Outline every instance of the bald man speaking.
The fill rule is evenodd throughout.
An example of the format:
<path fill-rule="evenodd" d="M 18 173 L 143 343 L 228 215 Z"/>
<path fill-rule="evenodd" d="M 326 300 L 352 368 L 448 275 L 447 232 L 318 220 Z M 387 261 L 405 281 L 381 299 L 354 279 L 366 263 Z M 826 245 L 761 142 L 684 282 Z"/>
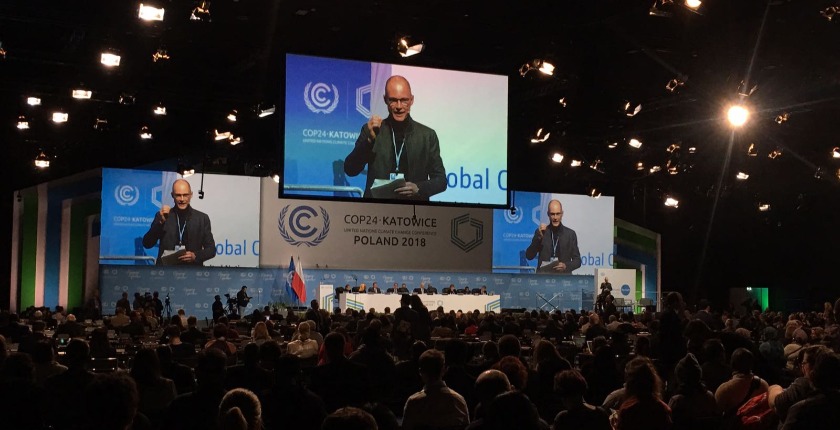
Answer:
<path fill-rule="evenodd" d="M 170 264 L 160 257 L 183 251 L 172 264 L 203 265 L 203 262 L 212 258 L 216 255 L 216 248 L 208 215 L 191 207 L 190 202 L 193 194 L 189 182 L 183 179 L 178 179 L 173 184 L 171 193 L 175 204 L 174 209 L 164 204 L 157 213 L 148 231 L 143 238 L 143 246 L 147 249 L 154 247 L 159 242 L 157 265 Z"/>
<path fill-rule="evenodd" d="M 367 164 L 368 168 L 364 198 L 371 198 L 371 187 L 375 179 L 382 179 L 386 180 L 404 178 L 405 185 L 394 190 L 393 199 L 429 200 L 431 196 L 442 192 L 447 188 L 446 172 L 441 158 L 438 138 L 434 130 L 413 120 L 409 114 L 414 101 L 409 82 L 403 76 L 391 76 L 386 83 L 384 99 L 390 115 L 384 119 L 374 114 L 364 126 L 352 152 L 346 157 L 344 164 L 345 173 L 352 177 L 361 173 Z"/>
<path fill-rule="evenodd" d="M 581 261 L 576 232 L 562 224 L 563 210 L 562 204 L 557 200 L 551 200 L 548 205 L 549 225 L 543 224 L 535 231 L 532 241 L 525 253 L 526 258 L 530 260 L 539 255 L 537 273 L 570 273 L 581 266 Z"/>

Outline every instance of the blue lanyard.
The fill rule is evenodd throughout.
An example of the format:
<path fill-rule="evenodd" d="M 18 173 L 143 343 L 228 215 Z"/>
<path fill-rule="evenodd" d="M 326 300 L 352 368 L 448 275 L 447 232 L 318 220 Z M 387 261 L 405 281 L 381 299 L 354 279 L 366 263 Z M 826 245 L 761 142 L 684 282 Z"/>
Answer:
<path fill-rule="evenodd" d="M 393 127 L 392 128 L 392 137 L 394 148 L 395 154 L 396 168 L 396 172 L 399 172 L 399 163 L 401 158 L 401 154 L 403 153 L 405 142 L 405 135 L 403 138 L 399 151 L 397 151 L 396 144 L 396 140 L 395 133 Z"/>
<path fill-rule="evenodd" d="M 557 257 L 556 249 L 560 239 L 559 234 L 555 239 L 555 235 L 553 231 L 552 232 L 552 241 L 553 245 L 552 249 L 553 251 L 552 255 L 553 257 Z"/>
<path fill-rule="evenodd" d="M 178 226 L 179 234 L 179 245 L 184 246 L 183 239 L 183 235 L 187 224 L 187 220 L 185 220 L 183 227 L 181 226 L 180 222 L 180 218 L 178 214 L 176 212 L 176 217 Z"/>

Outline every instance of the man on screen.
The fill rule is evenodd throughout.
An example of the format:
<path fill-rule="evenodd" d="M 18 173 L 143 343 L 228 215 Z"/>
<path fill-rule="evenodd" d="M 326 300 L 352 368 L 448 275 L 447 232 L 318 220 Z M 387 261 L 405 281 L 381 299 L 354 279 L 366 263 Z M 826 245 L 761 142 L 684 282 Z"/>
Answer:
<path fill-rule="evenodd" d="M 352 151 L 344 160 L 344 171 L 349 176 L 355 176 L 362 172 L 367 164 L 368 168 L 364 197 L 372 198 L 371 187 L 376 179 L 388 180 L 404 178 L 405 185 L 394 189 L 392 198 L 399 199 L 429 200 L 430 197 L 443 191 L 447 188 L 446 172 L 441 158 L 438 138 L 434 130 L 413 120 L 409 114 L 414 101 L 409 82 L 403 76 L 391 76 L 386 83 L 384 99 L 390 115 L 385 119 L 375 115 L 364 125 Z"/>
<path fill-rule="evenodd" d="M 216 248 L 208 215 L 195 209 L 190 206 L 190 201 L 193 194 L 189 182 L 183 179 L 178 179 L 173 184 L 171 193 L 175 204 L 174 209 L 164 204 L 156 214 L 149 229 L 143 238 L 143 245 L 147 250 L 159 243 L 157 265 L 167 264 L 162 258 L 169 255 L 177 255 L 176 264 L 203 265 L 203 262 L 212 258 L 216 255 Z"/>
<path fill-rule="evenodd" d="M 529 260 L 539 256 L 537 273 L 570 273 L 581 266 L 581 262 L 576 233 L 571 229 L 562 224 L 563 209 L 561 203 L 557 200 L 551 200 L 548 205 L 549 225 L 543 224 L 535 231 L 532 241 L 526 250 L 525 257 Z"/>

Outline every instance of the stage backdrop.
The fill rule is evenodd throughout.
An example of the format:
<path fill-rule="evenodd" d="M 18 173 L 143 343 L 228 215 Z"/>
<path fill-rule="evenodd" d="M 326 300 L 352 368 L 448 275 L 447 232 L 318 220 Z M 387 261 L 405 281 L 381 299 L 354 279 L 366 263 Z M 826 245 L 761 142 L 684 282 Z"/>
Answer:
<path fill-rule="evenodd" d="M 441 271 L 490 271 L 492 248 L 492 209 L 374 204 L 366 203 L 294 200 L 277 198 L 278 184 L 268 178 L 263 178 L 262 183 L 260 234 L 260 268 L 287 267 L 291 256 L 300 257 L 304 267 L 370 269 L 389 269 Z"/>
<path fill-rule="evenodd" d="M 609 268 L 613 266 L 614 197 L 603 196 L 597 199 L 582 195 L 553 194 L 515 191 L 515 199 L 516 213 L 512 215 L 511 211 L 498 209 L 494 211 L 493 256 L 493 266 L 495 270 L 500 267 L 537 266 L 537 259 L 525 260 L 525 250 L 530 244 L 536 229 L 542 224 L 548 224 L 547 208 L 549 200 L 556 199 L 562 203 L 564 213 L 562 223 L 576 232 L 582 265 L 573 273 L 592 275 L 595 268 Z"/>
<path fill-rule="evenodd" d="M 608 278 L 612 287 L 611 295 L 615 298 L 623 298 L 625 303 L 637 303 L 639 299 L 643 298 L 643 289 L 641 285 L 637 285 L 637 281 L 636 270 L 630 269 L 596 269 L 595 274 L 594 292 L 596 296 L 600 293 L 600 285 Z"/>
<path fill-rule="evenodd" d="M 135 259 L 120 260 L 101 258 L 103 264 L 153 265 L 158 253 L 157 245 L 150 249 L 144 249 L 141 240 L 163 204 L 174 206 L 171 190 L 173 182 L 181 177 L 178 173 L 146 170 L 102 169 L 102 227 L 100 243 L 100 257 L 134 257 Z M 202 178 L 200 174 L 186 178 L 193 192 L 191 206 L 207 214 L 210 219 L 218 255 L 205 262 L 205 266 L 257 267 L 259 260 L 259 178 L 240 176 L 205 174 L 203 180 L 204 199 L 199 198 Z"/>
<path fill-rule="evenodd" d="M 468 286 L 474 288 L 486 285 L 489 292 L 500 296 L 500 302 L 482 310 L 499 311 L 503 308 L 543 309 L 550 311 L 557 309 L 593 309 L 593 276 L 566 275 L 552 276 L 524 274 L 501 274 L 410 271 L 406 272 L 320 269 L 313 269 L 303 266 L 308 300 L 323 300 L 325 307 L 332 309 L 336 304 L 326 291 L 321 291 L 319 284 L 341 286 L 377 282 L 383 290 L 397 283 L 406 283 L 411 290 L 423 282 L 441 289 L 452 283 L 461 288 Z M 245 312 L 250 313 L 257 307 L 261 308 L 271 303 L 283 303 L 291 305 L 303 305 L 291 298 L 285 288 L 287 267 L 272 269 L 238 268 L 182 268 L 146 266 L 102 265 L 101 270 L 102 301 L 104 314 L 112 314 L 122 292 L 127 292 L 131 298 L 134 292 L 160 291 L 161 297 L 170 296 L 173 314 L 182 307 L 191 316 L 212 318 L 211 304 L 215 295 L 235 294 L 243 285 L 247 286 L 249 295 L 253 298 Z"/>

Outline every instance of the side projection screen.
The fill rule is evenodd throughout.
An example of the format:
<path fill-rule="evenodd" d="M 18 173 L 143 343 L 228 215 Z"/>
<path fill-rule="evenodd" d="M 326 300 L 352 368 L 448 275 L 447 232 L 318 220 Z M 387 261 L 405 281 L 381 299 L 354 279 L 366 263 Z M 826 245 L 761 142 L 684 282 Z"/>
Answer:
<path fill-rule="evenodd" d="M 417 203 L 427 201 L 439 203 L 502 207 L 507 206 L 507 164 L 508 78 L 504 76 L 386 64 L 304 56 L 288 54 L 286 59 L 284 166 L 280 195 L 284 197 Z"/>

